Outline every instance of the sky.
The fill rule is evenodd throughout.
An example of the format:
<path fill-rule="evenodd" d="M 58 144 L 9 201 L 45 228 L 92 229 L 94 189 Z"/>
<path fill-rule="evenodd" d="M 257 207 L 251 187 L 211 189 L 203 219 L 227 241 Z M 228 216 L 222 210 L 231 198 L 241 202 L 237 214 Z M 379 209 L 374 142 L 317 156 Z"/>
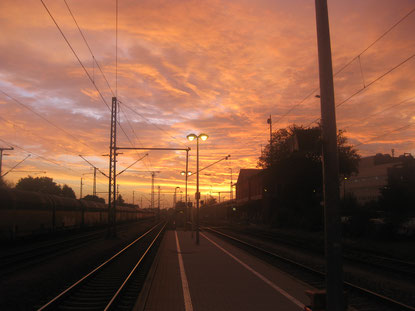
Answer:
<path fill-rule="evenodd" d="M 116 95 L 120 104 L 117 146 L 123 147 L 160 148 L 190 148 L 189 170 L 194 172 L 196 165 L 196 144 L 185 139 L 188 134 L 208 133 L 209 139 L 200 143 L 200 167 L 204 167 L 232 155 L 200 173 L 202 199 L 207 195 L 229 199 L 231 179 L 235 182 L 241 168 L 255 168 L 262 149 L 269 141 L 268 117 L 272 116 L 274 130 L 294 124 L 309 126 L 320 116 L 317 46 L 314 1 L 307 0 L 159 1 L 118 0 L 118 27 L 116 27 L 116 0 L 42 0 L 65 36 L 64 38 L 40 0 L 1 0 L 0 9 L 0 147 L 15 147 L 3 157 L 3 174 L 27 156 L 32 155 L 4 178 L 13 184 L 26 175 L 52 177 L 57 183 L 70 185 L 79 197 L 81 176 L 83 180 L 83 195 L 92 194 L 92 170 L 79 154 L 108 174 L 109 147 L 111 98 Z M 415 3 L 408 0 L 328 0 L 335 92 L 337 127 L 345 130 L 350 144 L 354 145 L 363 157 L 378 153 L 415 154 L 415 86 L 415 32 Z M 186 155 L 185 151 L 149 151 L 147 156 L 117 178 L 119 190 L 127 202 L 132 202 L 134 190 L 135 203 L 149 204 L 151 188 L 151 171 L 156 171 L 154 183 L 156 188 L 160 185 L 162 207 L 171 207 L 174 189 L 183 197 L 186 183 L 180 173 L 185 170 Z M 124 151 L 118 157 L 117 167 L 122 170 L 144 155 L 146 150 Z M 97 190 L 103 198 L 107 198 L 108 180 L 99 173 Z M 195 189 L 195 175 L 189 178 L 189 196 L 193 200 Z M 383 34 L 402 18 L 403 20 L 372 45 Z M 86 44 L 73 19 L 71 13 L 82 31 Z"/>

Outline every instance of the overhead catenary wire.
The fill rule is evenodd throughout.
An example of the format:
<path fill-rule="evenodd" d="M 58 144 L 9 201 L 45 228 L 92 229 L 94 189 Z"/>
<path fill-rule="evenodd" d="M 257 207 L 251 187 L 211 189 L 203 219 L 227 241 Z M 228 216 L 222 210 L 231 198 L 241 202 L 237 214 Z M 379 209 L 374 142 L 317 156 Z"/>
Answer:
<path fill-rule="evenodd" d="M 50 17 L 61 34 L 65 41 L 83 69 L 89 79 L 99 94 L 101 99 L 103 102 L 107 107 L 110 112 L 112 110 L 111 109 L 105 99 L 101 92 L 97 86 L 94 80 L 91 76 L 82 62 L 74 49 L 69 41 L 66 37 L 59 25 L 46 5 L 43 0 L 40 0 L 47 12 Z M 131 143 L 130 139 L 123 128 L 119 122 L 119 121 L 116 122 L 119 124 L 120 128 L 129 141 Z"/>
<path fill-rule="evenodd" d="M 27 105 L 18 100 L 14 97 L 12 96 L 0 89 L 0 92 L 9 98 L 13 101 L 20 105 L 34 114 L 43 120 L 57 129 L 63 132 L 75 140 L 79 142 L 91 150 L 93 150 L 90 146 L 83 142 L 77 137 L 70 133 L 66 130 L 57 125 Z"/>
<path fill-rule="evenodd" d="M 415 125 L 415 123 L 411 123 L 404 126 L 394 129 L 382 134 L 370 139 L 365 142 L 360 143 L 355 145 L 354 147 L 359 147 L 359 146 L 367 144 L 373 141 L 375 141 L 388 135 L 395 132 L 399 132 L 404 130 L 414 125 Z"/>
<path fill-rule="evenodd" d="M 415 57 L 415 53 L 410 56 L 404 60 L 382 74 L 380 75 L 365 86 L 361 88 L 342 101 L 338 104 L 337 103 L 336 108 L 340 107 L 351 99 L 359 94 L 364 91 L 372 85 L 380 80 L 409 61 Z M 319 120 L 321 118 L 317 118 L 307 125 L 306 127 L 308 127 Z"/>
<path fill-rule="evenodd" d="M 61 167 L 72 171 L 76 173 L 78 173 L 77 171 L 69 167 L 67 167 L 59 163 L 49 159 L 43 156 L 31 151 L 29 151 L 26 149 L 16 144 L 11 143 L 1 138 L 0 137 L 0 141 L 1 141 L 10 146 L 23 151 L 28 154 L 32 154 L 45 161 Z"/>
<path fill-rule="evenodd" d="M 153 123 L 146 117 L 130 106 L 121 101 L 119 102 L 126 107 L 128 109 L 139 116 L 143 119 L 149 124 L 168 135 L 169 135 L 169 137 L 177 141 L 181 144 L 187 147 L 188 147 L 187 145 L 180 141 L 175 137 L 170 134 L 169 132 L 164 129 Z"/>
<path fill-rule="evenodd" d="M 84 42 L 86 45 L 93 59 L 93 64 L 94 62 L 97 66 L 97 67 L 101 73 L 105 81 L 113 96 L 115 96 L 115 94 L 112 89 L 106 77 L 91 48 L 85 36 L 73 14 L 71 9 L 70 8 L 70 7 L 66 0 L 64 0 L 66 6 L 73 20 L 76 25 L 78 30 L 82 37 Z M 95 84 L 95 80 L 93 78 L 93 80 Z"/>
<path fill-rule="evenodd" d="M 343 71 L 349 66 L 357 59 L 359 58 L 372 47 L 389 33 L 407 18 L 412 14 L 415 12 L 415 8 L 413 8 L 406 14 L 395 23 L 391 26 L 364 49 L 338 70 L 334 73 L 333 77 L 335 77 Z M 276 122 L 277 123 L 292 112 L 295 109 L 303 103 L 307 99 L 312 95 L 316 93 L 319 89 L 318 87 L 306 95 L 300 102 L 292 106 L 284 115 L 279 118 Z M 314 120 L 311 124 L 315 122 Z M 366 87 L 368 86 L 367 84 Z"/>

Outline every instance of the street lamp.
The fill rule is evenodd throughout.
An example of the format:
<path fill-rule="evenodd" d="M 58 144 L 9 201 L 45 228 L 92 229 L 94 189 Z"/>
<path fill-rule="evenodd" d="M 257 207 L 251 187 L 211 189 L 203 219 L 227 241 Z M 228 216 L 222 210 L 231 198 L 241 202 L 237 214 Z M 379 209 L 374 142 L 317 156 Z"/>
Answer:
<path fill-rule="evenodd" d="M 187 193 L 188 187 L 188 177 L 192 174 L 189 170 L 188 172 L 188 151 L 187 149 L 186 166 L 186 171 L 182 171 L 180 174 L 183 176 L 185 176 L 185 216 L 186 220 L 185 223 L 185 231 L 186 231 L 188 215 L 189 215 L 188 210 L 188 197 Z M 192 239 L 193 237 L 193 223 L 192 225 Z M 193 215 L 192 211 L 191 214 L 192 215 Z M 193 219 L 192 220 L 193 222 Z"/>
<path fill-rule="evenodd" d="M 173 208 L 177 207 L 176 206 L 177 198 L 177 194 L 176 193 L 177 189 L 180 189 L 180 187 L 176 187 L 174 191 L 174 201 Z"/>
<path fill-rule="evenodd" d="M 198 136 L 192 133 L 192 134 L 187 135 L 187 140 L 192 141 L 196 139 L 197 143 L 197 172 L 196 171 L 197 175 L 196 196 L 195 194 L 196 202 L 196 244 L 199 245 L 199 203 L 200 199 L 199 184 L 199 140 L 200 138 L 203 142 L 204 141 L 208 139 L 208 135 L 206 134 L 199 134 Z"/>

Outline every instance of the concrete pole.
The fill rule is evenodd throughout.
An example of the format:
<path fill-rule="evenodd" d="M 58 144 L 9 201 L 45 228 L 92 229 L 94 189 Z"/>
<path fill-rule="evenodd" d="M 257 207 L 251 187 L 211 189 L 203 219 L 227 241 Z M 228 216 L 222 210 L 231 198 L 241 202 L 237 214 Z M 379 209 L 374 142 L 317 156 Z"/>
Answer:
<path fill-rule="evenodd" d="M 81 176 L 80 183 L 80 199 L 82 199 L 83 185 L 83 179 Z"/>
<path fill-rule="evenodd" d="M 189 210 L 188 205 L 187 193 L 188 179 L 188 159 L 189 149 L 187 149 L 186 152 L 186 161 L 185 178 L 185 230 L 184 228 L 185 232 L 187 227 L 188 213 L 189 215 L 188 210 Z"/>
<path fill-rule="evenodd" d="M 200 244 L 199 237 L 199 203 L 200 199 L 199 184 L 199 136 L 197 136 L 197 172 L 196 199 L 196 244 L 198 245 Z"/>
<path fill-rule="evenodd" d="M 326 302 L 326 310 L 335 311 L 345 311 L 345 306 L 343 288 L 342 255 L 341 242 L 341 225 L 339 213 L 339 174 L 336 121 L 335 110 L 333 78 L 329 26 L 327 0 L 315 0 L 319 68 L 321 107 L 321 117 L 323 148 L 323 170 L 325 237 L 326 275 L 326 289 L 327 293 Z"/>
<path fill-rule="evenodd" d="M 158 186 L 158 209 L 159 219 L 160 217 L 160 186 Z"/>
<path fill-rule="evenodd" d="M 97 169 L 98 168 L 94 167 L 94 171 L 93 175 L 94 173 L 93 186 L 93 196 L 96 196 L 96 173 Z"/>

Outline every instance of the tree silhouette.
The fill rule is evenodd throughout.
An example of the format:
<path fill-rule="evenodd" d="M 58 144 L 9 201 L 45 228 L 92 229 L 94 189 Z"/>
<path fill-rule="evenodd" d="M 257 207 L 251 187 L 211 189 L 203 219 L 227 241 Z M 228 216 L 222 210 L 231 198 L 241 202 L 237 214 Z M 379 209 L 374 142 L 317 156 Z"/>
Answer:
<path fill-rule="evenodd" d="M 264 169 L 264 196 L 267 200 L 270 212 L 267 218 L 276 225 L 287 226 L 297 226 L 317 229 L 321 228 L 322 210 L 321 206 L 322 196 L 322 159 L 321 152 L 322 148 L 321 131 L 320 127 L 305 128 L 300 126 L 293 125 L 287 128 L 281 129 L 272 134 L 272 145 L 267 145 L 258 162 L 258 166 Z M 358 165 L 360 158 L 355 149 L 348 145 L 343 131 L 339 131 L 338 137 L 339 165 L 340 178 L 348 177 L 354 173 L 358 173 Z"/>
<path fill-rule="evenodd" d="M 75 194 L 72 188 L 67 185 L 66 184 L 62 187 L 55 182 L 54 182 L 52 178 L 48 177 L 38 177 L 34 178 L 31 176 L 19 179 L 15 187 L 15 188 L 19 190 L 39 192 L 49 194 L 57 195 L 66 197 L 75 198 Z"/>
<path fill-rule="evenodd" d="M 93 201 L 101 203 L 105 203 L 105 199 L 101 198 L 97 196 L 91 195 L 85 195 L 87 196 L 83 197 L 84 200 Z"/>

